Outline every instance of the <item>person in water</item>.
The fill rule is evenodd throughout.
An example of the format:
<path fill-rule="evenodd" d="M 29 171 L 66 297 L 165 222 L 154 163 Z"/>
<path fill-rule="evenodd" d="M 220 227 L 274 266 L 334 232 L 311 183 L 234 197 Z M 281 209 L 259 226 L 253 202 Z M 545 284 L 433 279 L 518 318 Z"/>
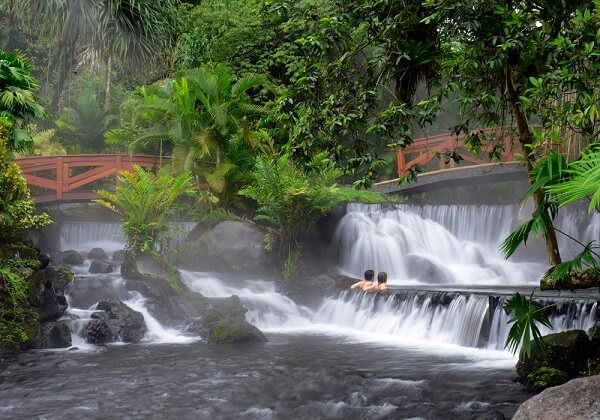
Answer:
<path fill-rule="evenodd" d="M 364 279 L 358 282 L 353 284 L 351 287 L 351 289 L 359 288 L 365 290 L 366 287 L 370 287 L 373 286 L 374 271 L 369 269 L 364 272 Z"/>
<path fill-rule="evenodd" d="M 377 278 L 377 284 L 373 284 L 370 286 L 363 288 L 363 290 L 368 291 L 384 291 L 388 289 L 387 282 L 387 273 L 385 272 L 379 272 Z"/>

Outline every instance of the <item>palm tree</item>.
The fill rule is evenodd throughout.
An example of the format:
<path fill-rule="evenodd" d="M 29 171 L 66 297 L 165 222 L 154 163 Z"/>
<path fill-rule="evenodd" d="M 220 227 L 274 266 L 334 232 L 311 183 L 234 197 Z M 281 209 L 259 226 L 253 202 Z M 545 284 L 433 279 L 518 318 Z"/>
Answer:
<path fill-rule="evenodd" d="M 80 146 L 86 151 L 101 151 L 104 147 L 104 134 L 114 125 L 115 117 L 105 110 L 96 94 L 88 90 L 83 90 L 72 108 L 64 108 L 61 113 L 61 117 L 56 123 L 63 137 L 67 138 L 70 142 L 72 146 Z"/>
<path fill-rule="evenodd" d="M 43 118 L 46 114 L 44 108 L 40 105 L 34 93 L 39 87 L 38 82 L 30 73 L 31 65 L 27 58 L 18 50 L 8 53 L 0 50 L 0 117 L 6 118 L 13 126 L 8 148 L 17 151 L 22 151 L 31 149 L 33 142 L 30 134 L 25 128 L 26 123 L 34 118 Z"/>
<path fill-rule="evenodd" d="M 107 93 L 110 89 L 111 71 L 115 64 L 112 59 L 118 60 L 116 65 L 123 67 L 133 66 L 139 68 L 140 64 L 145 64 L 172 43 L 175 24 L 174 12 L 179 1 L 174 0 L 13 0 L 15 15 L 25 24 L 36 24 L 48 32 L 56 45 L 50 59 L 49 68 L 59 68 L 59 75 L 52 102 L 53 108 L 57 107 L 67 79 L 78 63 L 78 51 L 84 50 L 84 61 L 90 62 L 105 61 L 107 70 Z"/>

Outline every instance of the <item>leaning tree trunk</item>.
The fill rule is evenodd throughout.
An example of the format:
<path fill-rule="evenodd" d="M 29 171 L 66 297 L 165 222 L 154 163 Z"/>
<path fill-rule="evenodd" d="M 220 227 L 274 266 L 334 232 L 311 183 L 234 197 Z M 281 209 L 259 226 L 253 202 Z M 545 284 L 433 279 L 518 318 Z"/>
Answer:
<path fill-rule="evenodd" d="M 517 124 L 518 134 L 518 138 L 524 155 L 529 181 L 532 186 L 535 181 L 532 176 L 535 158 L 531 154 L 531 146 L 533 143 L 533 136 L 525 115 L 519 102 L 519 96 L 516 90 L 510 69 L 507 69 L 507 79 L 506 88 L 513 115 Z M 546 228 L 543 234 L 545 241 L 546 249 L 548 260 L 552 267 L 561 263 L 561 259 L 556 236 L 552 221 L 546 210 L 542 214 Z M 544 196 L 541 189 L 537 189 L 533 194 L 534 204 L 539 209 L 544 203 Z"/>

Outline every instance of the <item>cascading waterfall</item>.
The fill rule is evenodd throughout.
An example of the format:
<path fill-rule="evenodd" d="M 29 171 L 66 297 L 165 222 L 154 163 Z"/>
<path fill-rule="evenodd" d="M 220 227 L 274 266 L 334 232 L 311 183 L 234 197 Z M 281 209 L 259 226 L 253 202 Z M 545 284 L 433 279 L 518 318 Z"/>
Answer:
<path fill-rule="evenodd" d="M 351 204 L 338 226 L 333 241 L 333 248 L 337 251 L 341 271 L 353 277 L 360 277 L 366 268 L 388 272 L 389 283 L 393 285 L 414 285 L 423 284 L 476 286 L 535 285 L 546 267 L 541 261 L 506 261 L 498 251 L 498 246 L 517 224 L 518 206 L 468 206 L 464 205 L 436 206 L 401 205 L 392 207 L 383 207 L 376 205 Z M 583 208 L 571 207 L 563 210 L 556 223 L 559 228 L 572 236 L 581 238 L 584 243 L 600 239 L 600 214 L 589 215 Z M 578 252 L 576 243 L 560 235 L 561 246 L 567 257 Z"/>
<path fill-rule="evenodd" d="M 376 294 L 353 290 L 341 292 L 338 296 L 325 299 L 316 311 L 299 306 L 289 298 L 277 292 L 272 282 L 259 280 L 225 281 L 215 273 L 201 273 L 181 270 L 182 279 L 189 288 L 208 297 L 227 297 L 234 294 L 239 296 L 248 308 L 247 320 L 264 330 L 283 333 L 301 330 L 308 332 L 324 333 L 337 332 L 349 334 L 367 334 L 372 340 L 407 342 L 426 342 L 433 345 L 446 344 L 502 351 L 510 327 L 508 323 L 509 317 L 502 308 L 506 297 L 471 293 L 399 290 L 384 294 Z M 553 329 L 540 328 L 543 334 L 577 328 L 589 331 L 600 319 L 600 312 L 596 301 L 572 301 L 566 300 L 553 306 L 549 311 L 549 317 L 553 325 Z M 556 302 L 543 301 L 543 306 Z"/>
<path fill-rule="evenodd" d="M 100 247 L 108 252 L 112 252 L 123 249 L 125 245 L 125 237 L 122 231 L 120 223 L 114 222 L 71 222 L 67 223 L 62 223 L 60 229 L 60 250 L 74 250 L 82 252 L 87 251 L 94 247 Z M 186 237 L 198 223 L 194 222 L 179 222 L 171 224 L 174 229 L 174 236 L 170 243 L 174 246 L 184 241 Z"/>
<path fill-rule="evenodd" d="M 228 284 L 213 273 L 203 273 L 180 270 L 182 280 L 190 289 L 207 297 L 228 297 L 232 295 L 238 295 L 248 309 L 246 316 L 247 320 L 261 329 L 279 328 L 286 327 L 294 328 L 310 326 L 311 310 L 302 306 L 298 306 L 295 302 L 285 295 L 278 293 L 272 281 L 246 280 L 239 284 Z"/>
<path fill-rule="evenodd" d="M 376 295 L 362 292 L 346 291 L 336 298 L 327 299 L 315 315 L 314 319 L 346 328 L 406 341 L 423 341 L 497 350 L 502 350 L 510 327 L 508 323 L 509 317 L 502 307 L 504 303 L 505 297 L 447 292 L 398 291 L 393 293 Z M 600 320 L 600 313 L 597 301 L 581 301 L 563 301 L 548 310 L 549 318 L 553 326 L 551 330 L 544 327 L 540 328 L 542 335 L 576 328 L 588 331 Z M 555 302 L 545 301 L 543 305 Z"/>

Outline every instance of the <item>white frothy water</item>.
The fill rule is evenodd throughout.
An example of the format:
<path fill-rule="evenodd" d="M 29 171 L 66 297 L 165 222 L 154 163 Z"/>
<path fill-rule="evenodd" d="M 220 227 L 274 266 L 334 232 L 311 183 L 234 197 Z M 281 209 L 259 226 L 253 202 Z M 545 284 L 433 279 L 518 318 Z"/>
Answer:
<path fill-rule="evenodd" d="M 157 319 L 150 314 L 145 304 L 145 299 L 138 291 L 131 291 L 132 298 L 123 302 L 132 309 L 139 312 L 143 315 L 147 330 L 144 337 L 144 342 L 159 343 L 171 343 L 184 344 L 194 342 L 200 339 L 197 337 L 184 335 L 177 329 L 163 327 Z"/>
<path fill-rule="evenodd" d="M 308 327 L 310 323 L 311 312 L 308 308 L 298 305 L 288 297 L 277 292 L 274 283 L 270 281 L 248 280 L 236 285 L 227 284 L 215 274 L 195 272 L 180 270 L 182 280 L 191 290 L 202 294 L 207 297 L 228 297 L 234 295 L 238 295 L 248 309 L 246 316 L 247 320 L 261 329 L 267 330 L 274 327 L 279 328 L 289 328 Z"/>
<path fill-rule="evenodd" d="M 277 292 L 273 282 L 256 280 L 251 280 L 235 283 L 227 282 L 214 273 L 200 273 L 181 270 L 183 282 L 191 289 L 209 297 L 226 297 L 237 294 L 249 309 L 247 320 L 265 331 L 284 333 L 319 333 L 358 336 L 369 341 L 426 345 L 431 348 L 453 346 L 502 351 L 510 327 L 507 323 L 509 317 L 502 308 L 505 298 L 491 298 L 486 295 L 445 292 L 428 292 L 406 291 L 383 294 L 375 294 L 352 290 L 342 292 L 339 296 L 324 299 L 320 307 L 315 311 L 299 306 L 287 297 Z M 597 321 L 597 303 L 583 301 L 577 302 L 566 301 L 557 305 L 557 309 L 549 316 L 553 326 L 552 330 L 541 328 L 544 334 L 575 328 L 590 330 Z M 490 310 L 490 303 L 495 299 L 496 303 Z"/>
<path fill-rule="evenodd" d="M 386 209 L 374 206 L 349 205 L 347 213 L 337 227 L 333 243 L 339 254 L 340 266 L 343 272 L 354 277 L 361 277 L 366 268 L 387 272 L 389 285 L 421 284 L 506 285 L 535 284 L 543 271 L 543 265 L 534 263 L 516 263 L 505 260 L 497 250 L 498 244 L 509 233 L 512 220 L 510 206 L 402 206 Z M 439 223 L 445 223 L 449 228 Z"/>
<path fill-rule="evenodd" d="M 150 343 L 165 343 L 184 344 L 198 341 L 199 337 L 187 335 L 176 329 L 163 327 L 160 323 L 148 310 L 145 304 L 145 297 L 135 290 L 128 293 L 132 297 L 122 302 L 127 306 L 143 315 L 146 331 L 143 342 Z M 72 332 L 72 346 L 80 349 L 87 350 L 95 349 L 95 346 L 86 342 L 85 335 L 87 325 L 92 319 L 92 314 L 97 311 L 97 303 L 85 309 L 73 307 L 71 303 L 71 298 L 67 293 L 66 297 L 68 305 L 67 311 L 65 315 Z M 115 296 L 118 296 L 123 289 L 123 278 L 117 275 L 113 275 L 112 284 L 115 291 Z M 93 275 L 91 278 L 87 277 L 80 277 L 75 281 L 94 281 Z"/>

